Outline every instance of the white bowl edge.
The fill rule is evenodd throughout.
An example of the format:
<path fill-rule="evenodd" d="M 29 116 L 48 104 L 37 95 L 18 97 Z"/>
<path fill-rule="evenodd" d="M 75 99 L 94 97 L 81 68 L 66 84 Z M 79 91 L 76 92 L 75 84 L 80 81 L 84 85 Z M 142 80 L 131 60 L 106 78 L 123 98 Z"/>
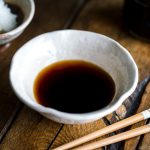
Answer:
<path fill-rule="evenodd" d="M 30 101 L 30 102 L 25 100 L 14 88 L 12 84 L 13 84 L 13 80 L 11 75 L 11 71 L 13 66 L 14 60 L 15 58 L 19 52 L 19 49 L 16 53 L 13 58 L 12 61 L 10 69 L 10 79 L 12 87 L 15 92 L 22 102 L 24 103 L 33 109 L 44 115 L 48 117 L 47 114 L 51 114 L 59 118 L 63 118 L 62 124 L 63 123 L 71 124 L 76 123 L 85 123 L 99 119 L 103 117 L 116 110 L 124 101 L 128 96 L 132 94 L 135 89 L 138 82 L 138 69 L 132 57 L 128 51 L 118 43 L 112 39 L 104 35 L 100 35 L 116 43 L 128 56 L 132 62 L 133 67 L 135 72 L 135 76 L 133 84 L 131 88 L 120 97 L 116 103 L 112 104 L 111 104 L 107 106 L 102 109 L 92 112 L 80 114 L 73 114 L 69 113 L 61 112 L 52 108 L 47 108 L 37 103 Z M 89 32 L 89 31 L 71 30 L 72 31 Z M 61 32 L 59 31 L 54 31 L 50 33 L 44 33 L 46 34 L 50 34 L 54 32 Z M 55 119 L 53 120 L 57 121 L 62 122 L 59 120 Z M 40 37 L 38 36 L 33 39 Z M 39 36 L 43 36 L 43 33 L 42 35 Z M 95 32 L 94 34 L 96 34 Z"/>

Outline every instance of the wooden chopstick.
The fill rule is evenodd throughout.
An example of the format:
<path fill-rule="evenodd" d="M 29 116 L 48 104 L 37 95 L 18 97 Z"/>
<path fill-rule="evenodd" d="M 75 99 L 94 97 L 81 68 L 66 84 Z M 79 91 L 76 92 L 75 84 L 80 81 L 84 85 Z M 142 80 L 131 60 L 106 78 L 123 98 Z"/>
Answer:
<path fill-rule="evenodd" d="M 132 116 L 123 120 L 106 127 L 102 129 L 96 131 L 80 138 L 63 145 L 59 147 L 52 149 L 55 150 L 66 150 L 79 145 L 89 141 L 97 138 L 112 132 L 128 126 L 143 120 L 150 118 L 150 109 L 146 110 L 142 112 Z"/>
<path fill-rule="evenodd" d="M 143 134 L 150 132 L 150 124 L 146 125 L 145 125 L 141 127 L 130 130 L 126 132 L 121 133 L 107 138 L 102 140 L 96 141 L 98 142 L 93 142 L 84 146 L 84 145 L 77 148 L 71 149 L 74 150 L 91 150 L 95 149 L 111 144 L 124 140 L 137 136 Z"/>

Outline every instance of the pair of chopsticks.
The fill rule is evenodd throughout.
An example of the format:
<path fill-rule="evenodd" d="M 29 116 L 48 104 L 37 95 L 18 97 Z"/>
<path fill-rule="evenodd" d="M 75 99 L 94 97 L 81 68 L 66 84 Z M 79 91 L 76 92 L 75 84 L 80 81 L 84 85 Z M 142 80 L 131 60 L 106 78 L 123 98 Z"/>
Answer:
<path fill-rule="evenodd" d="M 95 142 L 89 143 L 90 144 L 80 146 L 78 145 L 80 145 L 87 142 L 102 136 L 112 132 L 128 126 L 136 123 L 143 120 L 150 118 L 150 109 L 149 109 L 142 112 L 125 119 L 101 129 L 87 135 L 75 140 L 61 146 L 53 149 L 54 150 L 65 150 L 69 149 L 74 150 L 91 150 L 105 146 L 111 144 L 128 139 L 136 136 L 150 132 L 150 124 L 145 125 L 128 131 L 112 136 Z M 74 148 L 72 147 L 75 147 L 78 146 L 80 147 Z"/>

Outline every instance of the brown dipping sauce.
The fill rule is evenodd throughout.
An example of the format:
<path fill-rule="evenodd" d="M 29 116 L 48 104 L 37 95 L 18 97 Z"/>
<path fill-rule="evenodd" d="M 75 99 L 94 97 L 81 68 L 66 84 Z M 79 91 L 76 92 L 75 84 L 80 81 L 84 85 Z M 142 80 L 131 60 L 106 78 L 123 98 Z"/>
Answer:
<path fill-rule="evenodd" d="M 83 61 L 77 60 L 65 60 L 67 61 L 62 61 L 54 63 L 48 66 L 41 71 L 36 78 L 34 84 L 34 95 L 38 103 L 44 106 L 53 108 L 63 112 L 76 113 L 85 113 L 98 110 L 104 107 L 109 104 L 112 100 L 115 93 L 115 84 L 113 80 L 110 75 L 101 68 L 91 63 Z"/>

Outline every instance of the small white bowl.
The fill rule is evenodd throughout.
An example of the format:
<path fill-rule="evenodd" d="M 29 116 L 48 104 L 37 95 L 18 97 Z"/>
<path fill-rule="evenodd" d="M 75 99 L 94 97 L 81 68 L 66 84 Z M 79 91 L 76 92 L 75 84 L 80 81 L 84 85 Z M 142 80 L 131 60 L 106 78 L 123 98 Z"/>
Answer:
<path fill-rule="evenodd" d="M 31 40 L 21 47 L 14 56 L 12 62 L 10 70 L 10 80 L 13 88 L 15 92 L 21 101 L 44 116 L 57 122 L 69 124 L 84 123 L 90 122 L 101 118 L 109 114 L 117 109 L 131 93 L 135 90 L 138 80 L 138 70 L 136 65 L 133 59 L 127 50 L 115 41 L 103 35 L 85 31 L 71 30 L 62 30 L 43 34 Z M 45 67 L 50 64 L 62 60 L 69 60 L 83 60 L 91 62 L 103 68 L 110 74 L 115 82 L 116 88 L 116 92 L 114 97 L 112 101 L 109 105 L 102 109 L 91 112 L 80 114 L 73 114 L 59 111 L 52 108 L 48 108 L 41 105 L 37 103 L 34 97 L 33 90 L 33 86 L 34 80 L 39 72 Z"/>
<path fill-rule="evenodd" d="M 28 26 L 32 19 L 34 15 L 35 11 L 35 7 L 34 0 L 5 0 L 6 3 L 13 4 L 19 7 L 22 11 L 24 16 L 23 21 L 21 24 L 14 29 L 8 32 L 0 34 L 0 45 L 6 44 L 7 43 L 18 37 L 25 29 Z"/>

